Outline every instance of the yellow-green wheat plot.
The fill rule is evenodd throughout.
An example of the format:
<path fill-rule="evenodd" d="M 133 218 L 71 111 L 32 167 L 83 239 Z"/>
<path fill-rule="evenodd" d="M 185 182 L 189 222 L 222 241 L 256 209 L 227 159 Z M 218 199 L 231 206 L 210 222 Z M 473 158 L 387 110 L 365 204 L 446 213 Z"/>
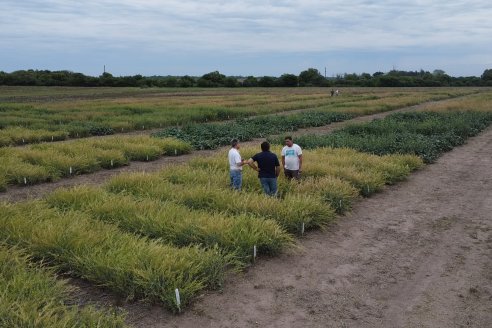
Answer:
<path fill-rule="evenodd" d="M 424 164 L 417 156 L 401 155 L 378 156 L 360 152 L 350 149 L 341 149 L 322 148 L 314 150 L 303 150 L 303 178 L 300 182 L 287 180 L 281 174 L 278 184 L 281 197 L 296 194 L 300 194 L 318 198 L 330 204 L 332 208 L 341 213 L 350 208 L 352 202 L 358 195 L 367 196 L 382 189 L 385 184 L 391 184 L 404 179 L 412 171 L 419 168 Z M 164 171 L 160 174 L 167 180 L 176 184 L 194 184 L 198 183 L 213 184 L 222 188 L 227 188 L 228 183 L 226 153 L 224 152 L 215 157 L 193 159 L 190 164 L 192 170 L 181 169 L 178 174 L 177 170 Z M 256 172 L 246 167 L 243 171 L 243 189 L 250 191 L 261 192 Z M 243 158 L 251 158 L 260 148 L 245 147 L 240 150 Z M 272 145 L 272 150 L 280 159 L 281 147 Z"/>
<path fill-rule="evenodd" d="M 179 308 L 174 292 L 177 287 L 181 294 L 181 305 L 185 305 L 199 292 L 205 288 L 216 288 L 221 285 L 225 271 L 231 259 L 216 248 L 202 249 L 198 247 L 183 247 L 179 248 L 156 241 L 122 232 L 116 226 L 92 219 L 86 214 L 79 211 L 58 211 L 39 201 L 14 204 L 0 203 L 0 241 L 23 249 L 37 258 L 56 265 L 60 269 L 99 285 L 104 286 L 130 299 L 143 299 L 162 302 L 175 311 Z"/>
<path fill-rule="evenodd" d="M 200 245 L 205 247 L 212 248 L 217 245 L 242 261 L 249 261 L 253 254 L 253 246 L 257 247 L 259 253 L 274 255 L 293 243 L 292 238 L 274 221 L 246 215 L 231 216 L 224 213 L 212 213 L 196 210 L 192 210 L 185 206 L 168 201 L 162 201 L 146 198 L 137 198 L 129 195 L 108 193 L 103 188 L 82 186 L 74 188 L 58 190 L 49 195 L 46 200 L 50 205 L 64 210 L 73 209 L 83 211 L 98 220 L 114 224 L 126 231 L 136 233 L 178 246 Z"/>
<path fill-rule="evenodd" d="M 461 98 L 449 100 L 445 102 L 439 103 L 432 103 L 426 104 L 422 106 L 421 111 L 475 111 L 492 112 L 492 90 L 486 90 L 478 94 L 469 95 L 469 96 Z"/>
<path fill-rule="evenodd" d="M 0 190 L 5 189 L 7 184 L 18 185 L 24 185 L 56 180 L 65 177 L 93 172 L 103 169 L 109 169 L 128 164 L 131 160 L 146 161 L 155 160 L 162 156 L 177 156 L 191 151 L 191 146 L 183 141 L 171 138 L 160 139 L 147 136 L 113 136 L 99 139 L 95 138 L 57 143 L 46 143 L 21 147 L 8 147 L 0 148 Z"/>
<path fill-rule="evenodd" d="M 70 299 L 70 293 L 74 290 L 63 280 L 55 279 L 55 272 L 51 269 L 37 265 L 23 252 L 17 249 L 8 247 L 0 243 L 0 327 L 29 327 L 52 328 L 79 327 L 110 328 L 125 327 L 123 316 L 96 310 L 90 307 L 78 308 L 74 306 L 65 305 Z"/>

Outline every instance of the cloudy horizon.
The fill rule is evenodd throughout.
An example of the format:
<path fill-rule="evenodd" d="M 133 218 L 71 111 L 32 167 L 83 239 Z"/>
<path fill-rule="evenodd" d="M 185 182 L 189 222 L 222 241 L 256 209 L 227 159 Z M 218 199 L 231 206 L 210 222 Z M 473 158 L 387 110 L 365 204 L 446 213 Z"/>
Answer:
<path fill-rule="evenodd" d="M 114 75 L 199 75 L 216 70 L 227 75 L 280 75 L 284 73 L 297 73 L 311 66 L 332 77 L 337 74 L 400 70 L 429 70 L 440 69 L 453 76 L 480 76 L 485 69 L 492 67 L 492 5 L 487 1 L 416 1 L 411 3 L 400 1 L 333 0 L 284 1 L 232 0 L 228 1 L 164 0 L 135 1 L 125 0 L 90 0 L 82 2 L 57 0 L 28 0 L 24 1 L 0 0 L 2 7 L 0 14 L 0 72 L 27 69 L 69 70 L 98 76 L 104 67 Z"/>

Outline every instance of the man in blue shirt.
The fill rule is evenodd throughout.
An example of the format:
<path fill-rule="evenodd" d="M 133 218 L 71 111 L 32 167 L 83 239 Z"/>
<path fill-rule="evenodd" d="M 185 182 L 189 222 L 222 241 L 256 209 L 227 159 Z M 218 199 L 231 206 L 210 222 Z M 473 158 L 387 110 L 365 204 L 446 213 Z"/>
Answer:
<path fill-rule="evenodd" d="M 270 152 L 270 144 L 266 141 L 261 144 L 262 152 L 258 153 L 248 160 L 247 162 L 250 167 L 259 172 L 258 175 L 260 182 L 265 193 L 270 196 L 275 196 L 277 193 L 277 178 L 280 172 L 280 164 L 278 158 L 274 153 Z M 254 162 L 257 162 L 256 166 Z"/>

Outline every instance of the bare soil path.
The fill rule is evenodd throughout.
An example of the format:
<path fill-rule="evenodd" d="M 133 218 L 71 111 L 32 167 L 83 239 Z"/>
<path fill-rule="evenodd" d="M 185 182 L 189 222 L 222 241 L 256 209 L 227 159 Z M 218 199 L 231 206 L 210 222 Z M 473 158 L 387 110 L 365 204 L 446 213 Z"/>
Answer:
<path fill-rule="evenodd" d="M 389 187 L 385 191 L 357 203 L 353 211 L 323 232 L 311 232 L 300 242 L 301 250 L 272 259 L 262 259 L 248 272 L 232 277 L 221 293 L 210 293 L 198 301 L 182 315 L 174 316 L 158 306 L 143 305 L 138 303 L 124 306 L 129 312 L 129 323 L 136 327 L 396 327 L 491 327 L 492 319 L 492 127 L 470 141 L 466 144 L 441 157 L 437 162 L 415 173 L 405 182 Z"/>
<path fill-rule="evenodd" d="M 69 187 L 84 184 L 90 184 L 95 185 L 104 183 L 109 178 L 122 172 L 140 172 L 145 171 L 150 172 L 159 170 L 166 166 L 174 164 L 184 163 L 195 157 L 212 155 L 219 150 L 203 150 L 201 151 L 195 151 L 190 154 L 174 157 L 162 157 L 158 160 L 147 162 L 131 162 L 130 165 L 110 170 L 103 170 L 88 174 L 65 178 L 55 182 L 45 183 L 27 186 L 9 186 L 6 192 L 0 192 L 0 201 L 10 201 L 14 202 L 34 198 L 38 198 L 43 196 L 51 191 L 61 187 Z M 431 103 L 452 101 L 457 98 L 450 98 L 442 100 L 433 101 L 389 111 L 356 117 L 356 118 L 319 127 L 300 129 L 292 134 L 295 136 L 313 133 L 326 134 L 349 124 L 365 122 L 383 118 L 393 113 L 413 111 L 420 109 Z M 265 139 L 262 138 L 242 143 L 244 145 L 257 145 Z M 134 131 L 127 134 L 133 135 L 150 134 L 152 130 Z M 295 110 L 284 113 L 271 114 L 274 115 L 284 115 L 288 113 L 306 111 L 306 108 L 301 110 Z M 100 136 L 89 138 L 102 138 Z M 466 97 L 470 95 L 466 95 L 458 98 Z"/>

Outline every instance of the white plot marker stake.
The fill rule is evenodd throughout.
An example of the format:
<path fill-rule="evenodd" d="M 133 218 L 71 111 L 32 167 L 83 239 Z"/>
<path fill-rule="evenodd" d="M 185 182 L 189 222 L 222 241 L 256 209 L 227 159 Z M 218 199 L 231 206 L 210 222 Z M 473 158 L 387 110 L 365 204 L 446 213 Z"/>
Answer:
<path fill-rule="evenodd" d="M 181 304 L 180 297 L 179 289 L 177 287 L 175 290 L 176 304 L 178 308 L 179 312 L 181 310 L 180 307 Z"/>
<path fill-rule="evenodd" d="M 69 172 L 70 170 L 70 175 L 72 175 L 73 171 L 72 167 L 70 166 Z"/>
<path fill-rule="evenodd" d="M 27 185 L 27 179 L 28 178 L 24 177 L 24 184 Z"/>
<path fill-rule="evenodd" d="M 113 166 L 114 165 L 113 160 L 111 160 L 110 165 Z"/>
<path fill-rule="evenodd" d="M 253 250 L 253 261 L 255 261 L 257 256 L 257 249 L 256 245 L 254 245 Z"/>
<path fill-rule="evenodd" d="M 177 149 L 174 150 L 175 156 L 177 156 Z"/>
<path fill-rule="evenodd" d="M 302 222 L 301 229 L 301 235 L 303 235 L 305 230 L 305 224 L 306 223 Z"/>

